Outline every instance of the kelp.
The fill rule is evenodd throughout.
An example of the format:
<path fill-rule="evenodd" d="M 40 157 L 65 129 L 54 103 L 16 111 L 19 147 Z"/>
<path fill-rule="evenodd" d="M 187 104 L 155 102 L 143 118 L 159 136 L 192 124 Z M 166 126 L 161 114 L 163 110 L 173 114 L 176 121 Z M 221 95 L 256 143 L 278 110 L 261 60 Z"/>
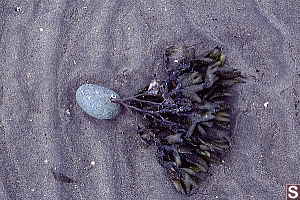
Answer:
<path fill-rule="evenodd" d="M 111 101 L 122 105 L 128 109 L 140 112 L 148 121 L 147 125 L 140 125 L 138 132 L 143 142 L 148 145 L 155 145 L 157 148 L 157 158 L 160 165 L 166 169 L 169 176 L 177 191 L 186 194 L 190 194 L 196 189 L 199 182 L 205 178 L 208 174 L 208 168 L 213 163 L 219 163 L 223 157 L 226 149 L 230 148 L 231 139 L 229 130 L 230 116 L 230 106 L 226 99 L 232 95 L 227 89 L 237 83 L 242 83 L 244 78 L 238 70 L 224 66 L 226 56 L 218 46 L 203 56 L 199 57 L 195 56 L 194 49 L 189 49 L 183 46 L 171 46 L 164 51 L 163 56 L 163 65 L 168 77 L 166 81 L 154 80 L 146 87 L 132 97 L 120 99 L 112 98 Z"/>
<path fill-rule="evenodd" d="M 51 170 L 51 172 L 55 180 L 60 182 L 69 183 L 75 183 L 76 181 L 71 178 L 60 172 L 55 171 L 52 167 Z"/>

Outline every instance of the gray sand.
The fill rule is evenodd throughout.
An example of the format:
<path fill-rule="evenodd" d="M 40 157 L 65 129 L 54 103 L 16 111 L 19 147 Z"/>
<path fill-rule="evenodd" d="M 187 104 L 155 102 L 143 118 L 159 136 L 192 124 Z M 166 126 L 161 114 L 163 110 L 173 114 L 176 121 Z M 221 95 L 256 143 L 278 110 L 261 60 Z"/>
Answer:
<path fill-rule="evenodd" d="M 152 200 L 187 199 L 220 199 L 224 200 L 259 199 L 285 199 L 285 184 L 290 183 L 300 183 L 299 87 L 300 23 L 299 13 L 300 2 L 288 0 L 284 1 L 205 1 L 201 0 L 169 1 L 122 1 L 60 0 L 56 1 L 34 0 L 17 1 L 1 0 L 0 5 L 0 149 L 0 200 L 31 199 L 64 200 L 68 199 L 107 200 L 123 199 Z M 247 83 L 234 87 L 232 132 L 233 148 L 228 154 L 223 165 L 213 166 L 209 171 L 213 174 L 200 185 L 198 194 L 188 197 L 178 194 L 173 187 L 155 157 L 155 148 L 142 149 L 135 129 L 140 117 L 125 111 L 114 120 L 96 120 L 84 113 L 75 102 L 75 93 L 77 88 L 84 83 L 93 83 L 112 89 L 122 96 L 127 97 L 147 85 L 155 75 L 162 79 L 161 53 L 167 47 L 175 44 L 190 45 L 197 44 L 198 53 L 220 45 L 228 55 L 227 64 L 239 69 L 248 77 Z M 55 181 L 51 173 L 51 167 L 75 179 L 77 184 L 68 184 Z"/>

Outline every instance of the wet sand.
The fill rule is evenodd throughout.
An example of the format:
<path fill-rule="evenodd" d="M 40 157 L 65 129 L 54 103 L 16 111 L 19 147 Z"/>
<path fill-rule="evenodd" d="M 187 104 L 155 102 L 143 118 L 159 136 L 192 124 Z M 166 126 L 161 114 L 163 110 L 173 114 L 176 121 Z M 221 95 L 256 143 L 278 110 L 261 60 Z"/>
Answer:
<path fill-rule="evenodd" d="M 64 1 L 4 1 L 0 2 L 0 147 L 0 199 L 8 200 L 21 199 L 90 199 L 135 199 L 139 200 L 190 199 L 220 199 L 224 200 L 259 199 L 285 199 L 285 184 L 290 183 L 300 183 L 300 175 L 299 90 L 300 21 L 299 14 L 300 3 L 296 1 L 228 1 L 208 2 L 200 0 L 176 1 Z M 139 89 L 144 87 L 155 77 L 164 78 L 161 62 L 161 54 L 164 49 L 172 45 L 189 45 L 197 44 L 196 49 L 199 53 L 219 45 L 228 55 L 227 64 L 240 70 L 248 77 L 246 83 L 233 87 L 233 107 L 231 128 L 233 141 L 232 148 L 221 165 L 211 166 L 210 171 L 211 175 L 200 185 L 198 194 L 188 197 L 178 194 L 168 179 L 163 168 L 156 162 L 154 146 L 144 150 L 140 144 L 136 131 L 140 116 L 125 111 L 114 120 L 97 120 L 90 117 L 80 109 L 75 100 L 76 88 L 85 83 L 94 83 L 111 89 L 124 97 L 132 95 Z M 52 168 L 71 177 L 77 182 L 68 184 L 55 181 L 51 172 Z"/>

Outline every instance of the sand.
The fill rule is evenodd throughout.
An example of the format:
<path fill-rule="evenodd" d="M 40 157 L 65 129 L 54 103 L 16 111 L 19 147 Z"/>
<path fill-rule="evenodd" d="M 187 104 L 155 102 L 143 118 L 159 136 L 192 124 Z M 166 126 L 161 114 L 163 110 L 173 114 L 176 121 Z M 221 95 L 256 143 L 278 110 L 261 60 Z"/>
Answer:
<path fill-rule="evenodd" d="M 212 1 L 196 0 L 174 1 L 151 1 L 147 0 L 133 1 L 93 1 L 89 0 L 67 1 L 63 0 L 51 1 L 16 1 L 2 0 L 0 4 L 0 133 L 0 199 L 6 200 L 23 199 L 27 200 L 32 199 L 62 200 L 71 199 L 103 200 L 127 199 L 131 200 L 208 199 L 236 200 L 247 199 L 285 199 L 285 184 L 290 183 L 300 183 L 299 83 L 300 1 L 228 1 Z M 233 88 L 232 136 L 233 140 L 232 148 L 221 165 L 213 165 L 210 170 L 211 175 L 199 186 L 199 192 L 191 197 L 186 197 L 176 192 L 155 157 L 155 147 L 142 148 L 136 133 L 137 125 L 141 117 L 125 111 L 114 120 L 99 120 L 91 118 L 80 109 L 75 100 L 75 92 L 80 85 L 87 83 L 97 84 L 112 89 L 122 96 L 127 97 L 144 87 L 154 78 L 164 78 L 161 62 L 161 54 L 164 49 L 172 45 L 184 45 L 189 46 L 193 44 L 199 53 L 219 45 L 228 55 L 227 64 L 240 70 L 248 77 L 247 82 Z M 52 168 L 74 179 L 76 183 L 63 183 L 55 181 L 51 172 Z"/>

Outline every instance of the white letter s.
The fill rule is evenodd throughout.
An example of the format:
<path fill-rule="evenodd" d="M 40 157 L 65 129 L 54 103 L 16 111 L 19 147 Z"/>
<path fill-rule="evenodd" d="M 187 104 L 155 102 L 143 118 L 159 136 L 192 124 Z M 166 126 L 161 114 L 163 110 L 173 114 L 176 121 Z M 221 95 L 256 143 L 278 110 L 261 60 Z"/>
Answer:
<path fill-rule="evenodd" d="M 297 190 L 298 190 L 297 186 L 289 186 L 288 189 L 289 192 L 288 197 L 294 199 L 296 199 L 298 197 L 298 193 Z M 294 195 L 289 194 L 291 193 Z"/>

